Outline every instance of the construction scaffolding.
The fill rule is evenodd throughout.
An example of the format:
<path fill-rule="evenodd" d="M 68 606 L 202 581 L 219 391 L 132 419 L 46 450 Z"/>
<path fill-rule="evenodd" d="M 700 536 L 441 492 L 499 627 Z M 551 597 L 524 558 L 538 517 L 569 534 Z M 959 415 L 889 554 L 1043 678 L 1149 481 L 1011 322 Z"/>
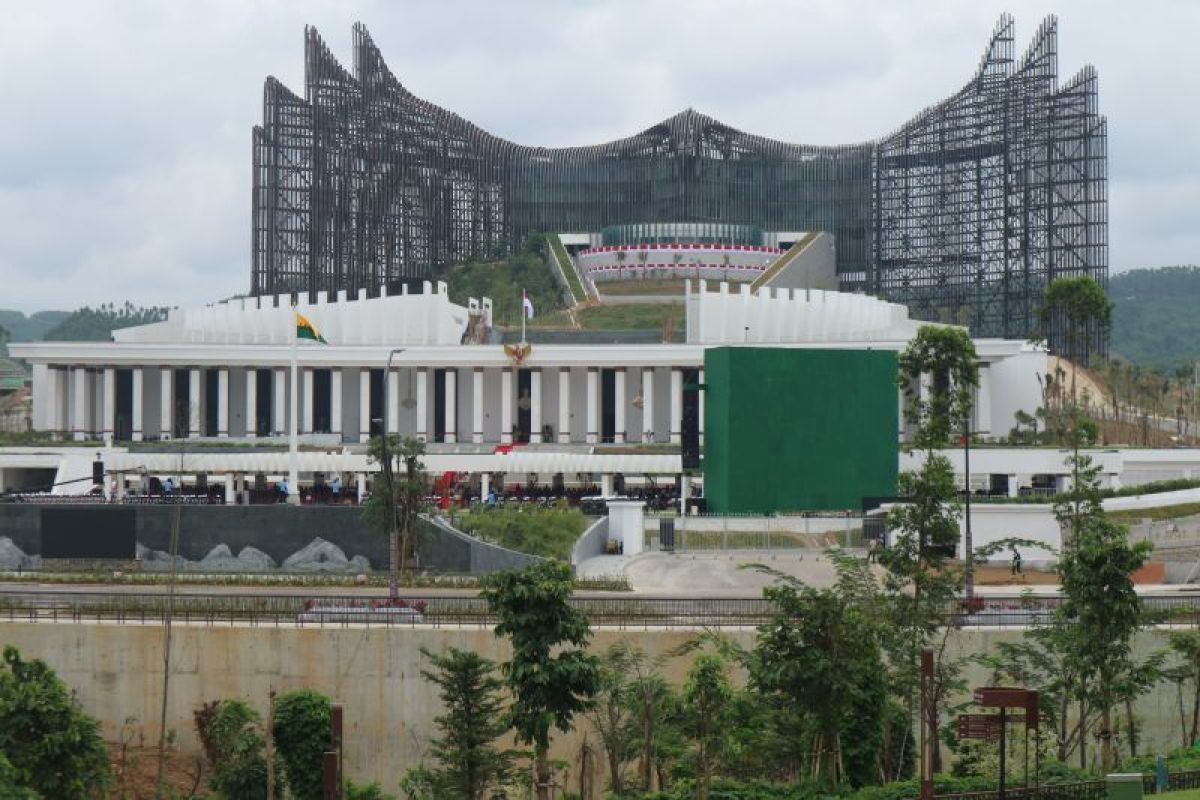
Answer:
<path fill-rule="evenodd" d="M 1021 62 L 1013 60 L 1013 20 L 1001 18 L 977 73 L 961 91 L 877 141 L 845 146 L 806 146 L 746 134 L 690 108 L 631 137 L 595 146 L 562 148 L 527 147 L 493 136 L 460 117 L 413 95 L 392 75 L 364 25 L 354 27 L 354 73 L 344 70 L 312 27 L 305 29 L 306 97 L 297 97 L 272 77 L 265 84 L 263 125 L 254 129 L 253 294 L 375 290 L 427 278 L 435 267 L 503 253 L 534 231 L 590 231 L 634 223 L 715 222 L 751 225 L 768 231 L 825 231 L 835 235 L 838 282 L 847 291 L 864 291 L 910 305 L 915 317 L 968 324 L 978 336 L 1022 337 L 1047 333 L 1053 345 L 1063 337 L 1058 325 L 1042 332 L 1038 309 L 1042 289 L 1055 276 L 1085 274 L 1107 280 L 1106 122 L 1097 113 L 1096 74 L 1089 66 L 1061 88 L 1057 84 L 1056 22 L 1045 21 Z M 1095 336 L 1093 349 L 1104 349 L 1103 336 Z"/>

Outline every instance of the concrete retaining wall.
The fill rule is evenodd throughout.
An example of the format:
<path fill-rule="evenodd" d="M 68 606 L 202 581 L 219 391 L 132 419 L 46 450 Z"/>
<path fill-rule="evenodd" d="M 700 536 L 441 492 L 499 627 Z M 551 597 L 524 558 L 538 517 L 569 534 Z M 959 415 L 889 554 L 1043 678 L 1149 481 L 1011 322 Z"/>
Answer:
<path fill-rule="evenodd" d="M 608 517 L 601 517 L 586 529 L 576 541 L 571 554 L 571 565 L 576 566 L 584 560 L 596 556 L 603 555 L 607 552 L 608 534 Z"/>
<path fill-rule="evenodd" d="M 542 557 L 522 553 L 476 539 L 456 529 L 441 517 L 427 518 L 429 528 L 422 536 L 421 554 L 423 562 L 427 559 L 434 562 L 455 565 L 453 571 L 480 574 L 506 570 L 520 569 L 533 563 L 544 561 Z"/>
<path fill-rule="evenodd" d="M 200 703 L 219 698 L 241 697 L 265 713 L 270 692 L 312 687 L 329 695 L 346 706 L 347 774 L 356 780 L 380 780 L 387 791 L 395 791 L 400 774 L 426 756 L 434 718 L 440 711 L 436 692 L 419 674 L 426 665 L 420 647 L 437 652 L 451 646 L 472 650 L 497 661 L 508 657 L 508 646 L 488 628 L 318 628 L 226 626 L 204 627 L 176 624 L 168 723 L 185 752 L 199 752 L 191 713 Z M 106 736 L 114 740 L 128 717 L 150 742 L 157 739 L 161 697 L 163 631 L 158 625 L 4 623 L 1 637 L 28 657 L 44 658 L 75 691 L 84 708 L 103 722 Z M 1163 751 L 1179 746 L 1175 690 L 1164 683 L 1139 702 L 1137 712 L 1142 721 L 1141 752 Z M 697 630 L 673 629 L 628 630 L 602 629 L 595 634 L 592 650 L 599 652 L 623 639 L 653 655 L 663 655 L 699 634 Z M 948 650 L 953 655 L 979 654 L 994 648 L 997 642 L 1020 640 L 1022 631 L 966 630 L 953 633 Z M 574 762 L 581 737 L 590 727 L 580 719 L 575 733 L 555 735 L 552 755 Z M 691 657 L 666 658 L 664 672 L 673 685 L 681 685 Z M 1165 633 L 1153 632 L 1141 635 L 1135 649 L 1142 655 L 1166 646 Z M 970 662 L 964 675 L 968 688 L 989 684 L 989 670 Z M 753 646 L 753 629 L 726 630 L 742 646 Z"/>

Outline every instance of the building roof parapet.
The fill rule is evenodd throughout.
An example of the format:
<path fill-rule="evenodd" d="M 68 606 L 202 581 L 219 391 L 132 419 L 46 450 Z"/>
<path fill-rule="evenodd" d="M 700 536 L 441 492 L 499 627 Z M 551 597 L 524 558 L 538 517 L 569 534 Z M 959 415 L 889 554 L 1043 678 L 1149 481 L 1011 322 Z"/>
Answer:
<path fill-rule="evenodd" d="M 291 344 L 295 330 L 294 311 L 306 315 L 330 343 L 365 345 L 443 345 L 460 343 L 472 319 L 481 317 L 490 328 L 492 304 L 490 298 L 470 299 L 466 308 L 450 302 L 446 282 L 424 282 L 420 293 L 410 293 L 405 285 L 400 294 L 390 294 L 384 285 L 378 297 L 368 297 L 365 288 L 350 297 L 344 289 L 332 296 L 321 290 L 312 301 L 303 293 L 241 297 L 206 306 L 171 310 L 166 321 L 114 331 L 113 340 L 122 344 Z"/>

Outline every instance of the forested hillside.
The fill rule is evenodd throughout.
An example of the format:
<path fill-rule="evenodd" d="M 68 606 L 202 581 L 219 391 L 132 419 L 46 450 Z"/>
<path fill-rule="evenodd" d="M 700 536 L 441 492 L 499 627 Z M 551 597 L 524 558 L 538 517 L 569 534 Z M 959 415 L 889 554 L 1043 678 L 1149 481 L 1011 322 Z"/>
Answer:
<path fill-rule="evenodd" d="M 1114 304 L 1112 349 L 1115 354 L 1138 365 L 1163 370 L 1171 370 L 1200 359 L 1200 266 L 1179 266 L 1136 270 L 1110 276 L 1110 295 Z"/>
<path fill-rule="evenodd" d="M 8 332 L 10 341 L 14 342 L 33 341 L 41 340 L 46 332 L 70 316 L 70 312 L 64 311 L 43 311 L 27 316 L 21 311 L 6 309 L 0 309 L 0 326 Z"/>
<path fill-rule="evenodd" d="M 166 318 L 167 311 L 166 307 L 142 307 L 126 302 L 123 306 L 117 307 L 111 303 L 92 308 L 86 306 L 70 314 L 46 333 L 43 338 L 52 341 L 108 341 L 113 330 L 159 321 Z"/>

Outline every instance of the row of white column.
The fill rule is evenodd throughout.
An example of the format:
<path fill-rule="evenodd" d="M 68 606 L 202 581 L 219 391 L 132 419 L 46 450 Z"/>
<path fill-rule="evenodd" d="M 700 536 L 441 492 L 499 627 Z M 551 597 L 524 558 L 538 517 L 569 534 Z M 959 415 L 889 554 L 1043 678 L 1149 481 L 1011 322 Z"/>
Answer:
<path fill-rule="evenodd" d="M 77 441 L 92 436 L 113 437 L 116 412 L 116 369 L 111 367 L 90 371 L 82 366 L 63 371 L 51 370 L 50 390 L 53 401 L 47 425 L 54 430 L 69 430 Z M 600 368 L 588 367 L 586 376 L 584 441 L 591 444 L 600 441 Z M 561 444 L 572 441 L 571 369 L 558 367 L 557 439 Z M 175 410 L 175 369 L 163 367 L 160 371 L 160 438 L 171 438 L 174 434 Z M 543 369 L 529 369 L 530 442 L 543 441 L 543 423 L 547 420 L 543 402 Z M 514 367 L 500 371 L 500 443 L 512 443 L 514 423 Z M 444 442 L 458 442 L 458 369 L 444 370 Z M 614 373 L 614 440 L 618 443 L 634 440 L 627 428 L 627 368 L 617 368 Z M 637 437 L 642 441 L 655 441 L 655 369 L 645 368 L 640 371 L 643 429 Z M 272 368 L 272 433 L 286 435 L 288 369 Z M 430 369 L 417 367 L 415 389 L 416 436 L 423 440 L 429 440 Z M 668 442 L 679 444 L 682 432 L 683 370 L 670 369 Z M 145 369 L 135 366 L 132 370 L 131 433 L 135 442 L 144 439 Z M 187 436 L 201 436 L 201 368 L 188 368 Z M 472 369 L 472 443 L 484 442 L 484 368 Z M 228 437 L 230 429 L 230 377 L 228 368 L 217 369 L 217 437 Z M 245 436 L 253 438 L 258 428 L 257 370 L 247 370 L 245 385 Z M 343 369 L 330 370 L 330 433 L 342 434 Z M 314 431 L 314 370 L 301 369 L 302 414 L 300 432 Z M 370 434 L 370 369 L 359 369 L 359 439 L 366 442 Z M 386 395 L 389 399 L 387 429 L 394 432 L 400 429 L 399 371 L 393 370 L 387 377 Z M 66 405 L 65 375 L 73 381 L 66 421 L 58 419 L 59 410 Z M 103 404 L 98 425 L 91 422 L 96 390 L 102 392 Z M 703 426 L 703 396 L 700 392 L 700 419 Z"/>
<path fill-rule="evenodd" d="M 591 367 L 587 369 L 585 396 L 585 442 L 594 444 L 600 440 L 600 389 L 599 368 Z M 572 435 L 571 368 L 557 368 L 558 391 L 557 438 L 560 443 L 570 443 Z M 529 369 L 530 442 L 543 442 L 543 423 L 548 419 L 544 412 L 543 369 Z M 514 367 L 500 370 L 500 443 L 513 443 L 514 413 Z M 458 442 L 458 369 L 447 369 L 444 373 L 444 442 Z M 472 429 L 469 440 L 475 443 L 484 443 L 484 416 L 485 368 L 477 367 L 472 369 L 471 414 Z M 416 434 L 419 439 L 428 440 L 429 369 L 417 368 L 415 393 Z M 671 369 L 669 441 L 678 444 L 681 440 L 683 383 L 681 369 Z M 624 442 L 629 438 L 626 426 L 626 369 L 618 367 L 615 371 L 614 395 L 616 399 L 614 414 L 615 441 Z M 648 422 L 640 437 L 643 441 L 654 440 L 654 368 L 641 369 L 643 408 L 643 419 Z M 399 374 L 394 370 L 388 377 L 387 395 L 390 399 L 388 412 L 388 430 L 399 430 Z M 360 378 L 360 437 L 364 442 L 369 435 L 369 374 L 364 370 Z"/>

